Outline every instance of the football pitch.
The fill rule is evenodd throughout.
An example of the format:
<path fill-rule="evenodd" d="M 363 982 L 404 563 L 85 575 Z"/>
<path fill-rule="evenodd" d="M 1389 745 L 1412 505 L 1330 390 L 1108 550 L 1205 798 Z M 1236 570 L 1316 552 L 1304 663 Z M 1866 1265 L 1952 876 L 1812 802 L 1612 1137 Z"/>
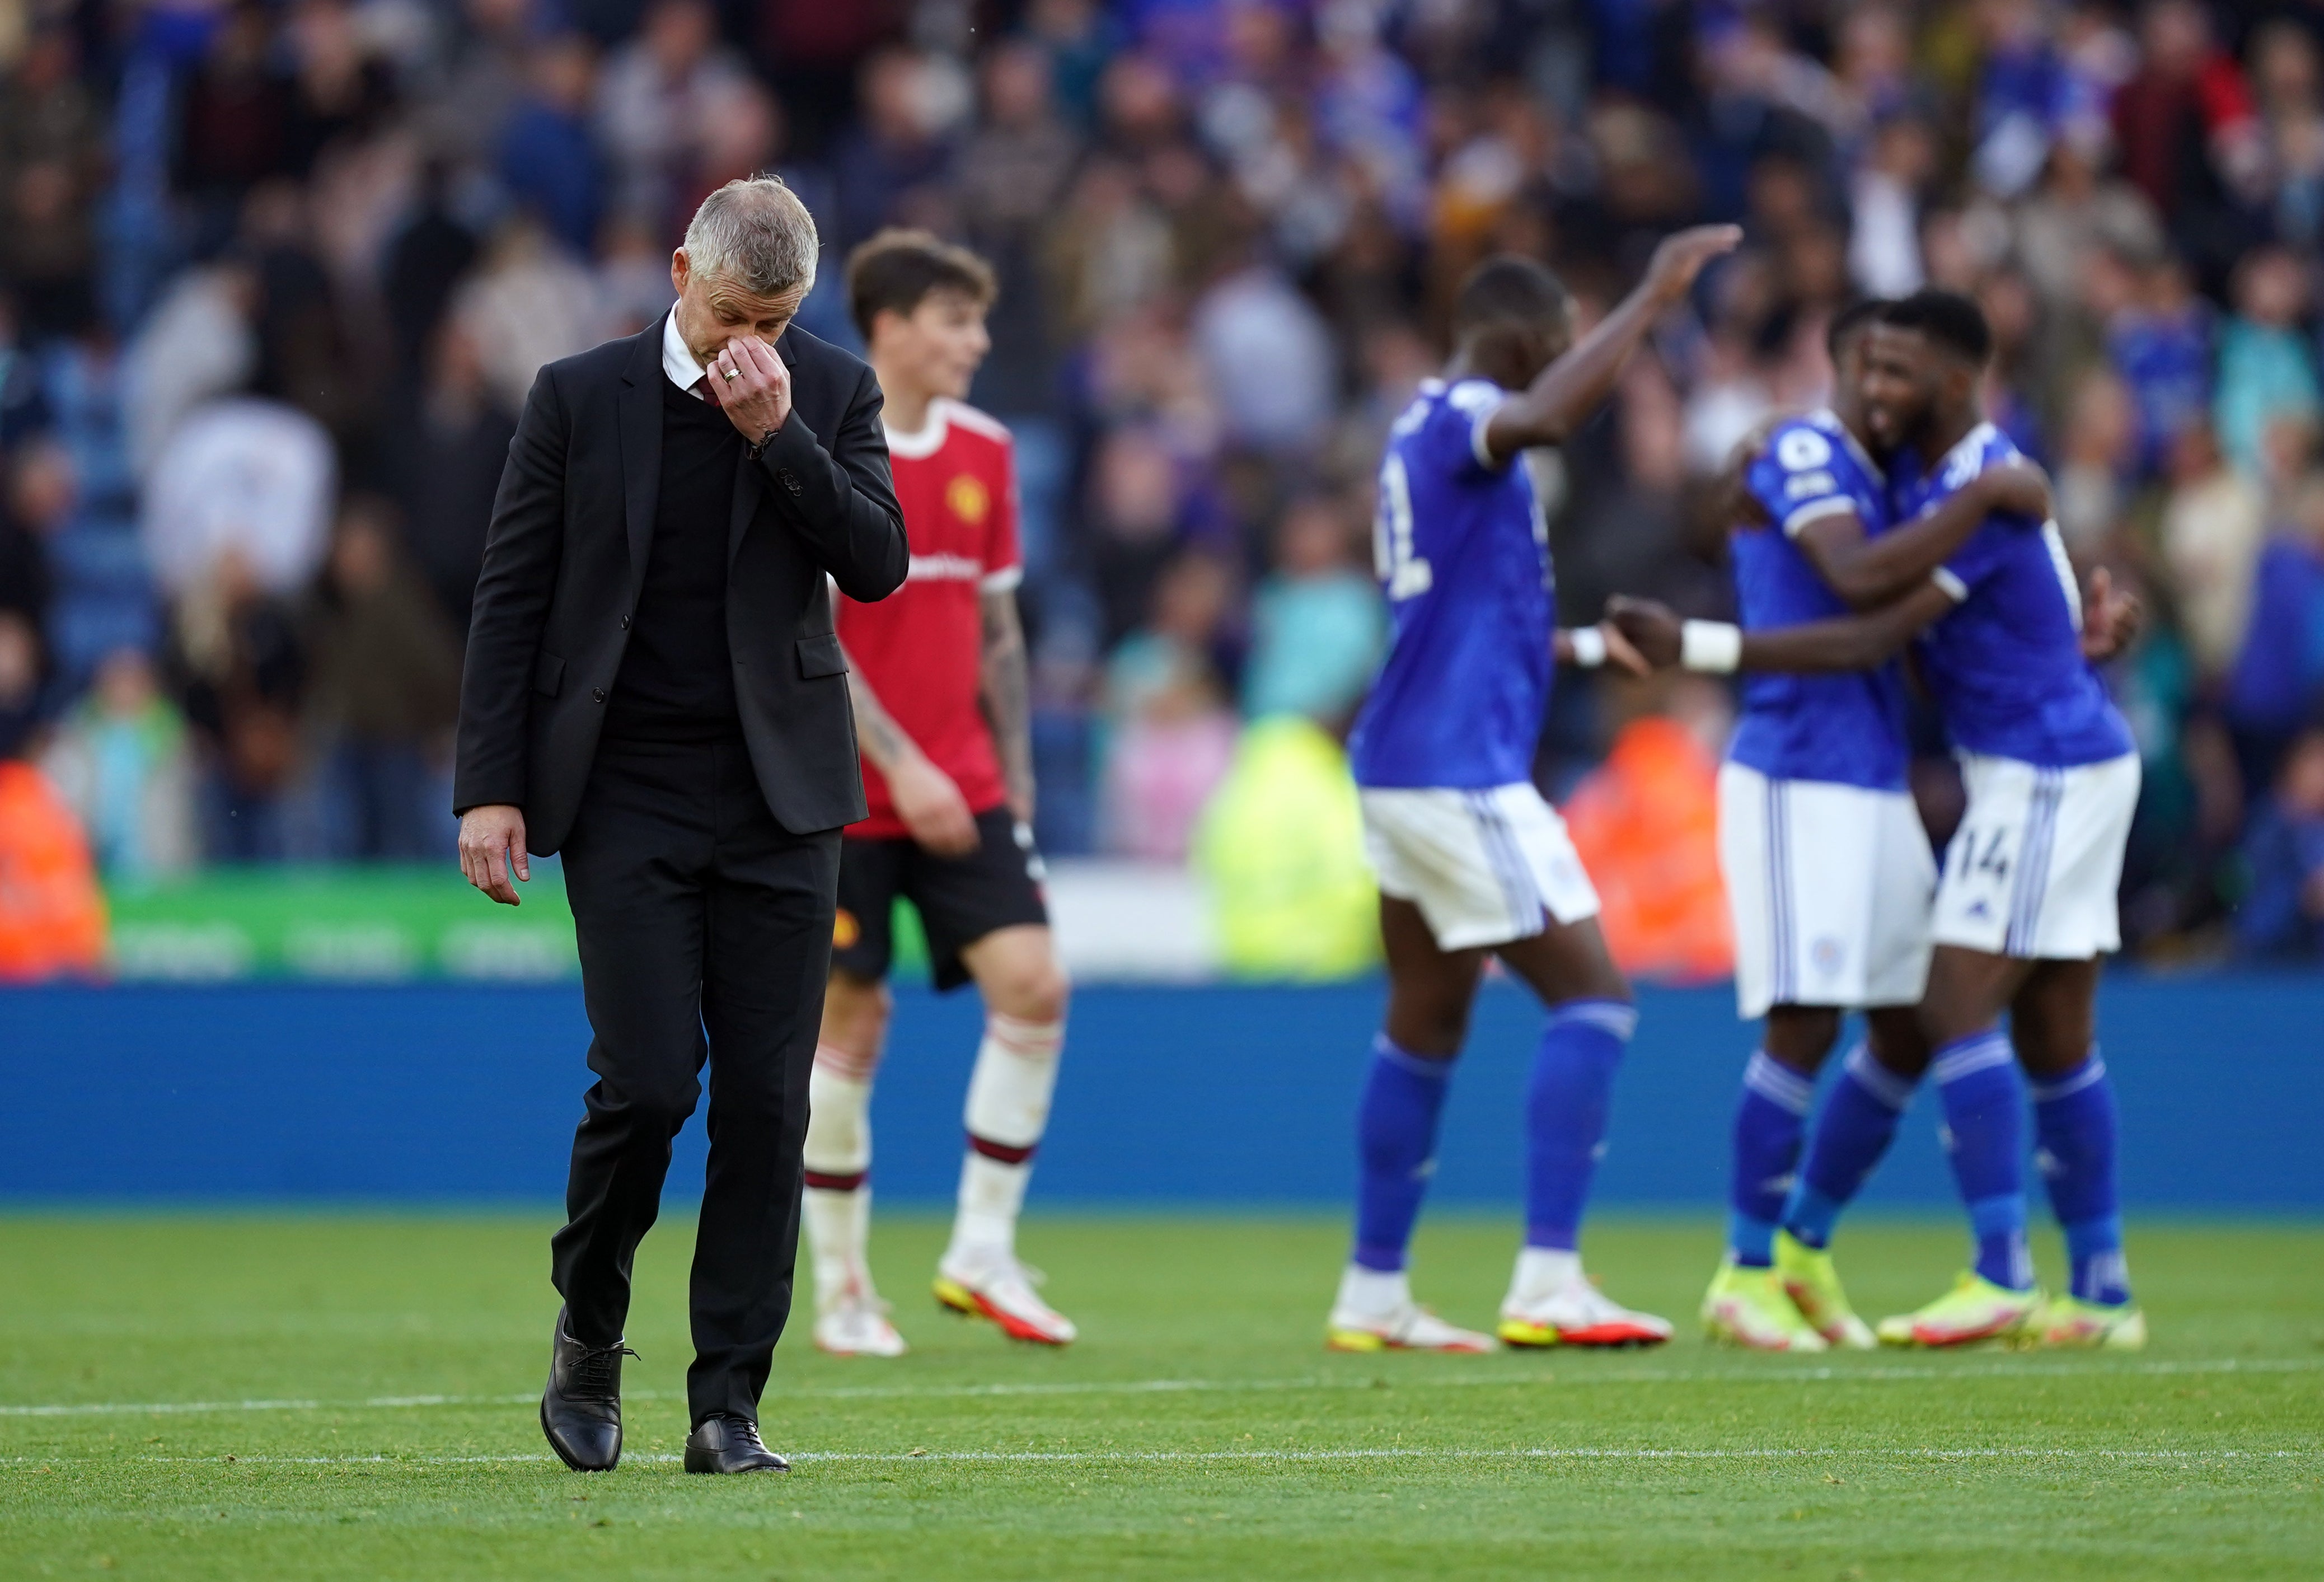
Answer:
<path fill-rule="evenodd" d="M 2314 1577 L 2324 1573 L 2324 1226 L 2133 1222 L 2132 1261 L 2156 1337 L 2146 1354 L 1737 1355 L 1693 1339 L 1691 1316 L 1719 1244 L 1709 1221 L 1605 1219 L 1589 1235 L 1591 1267 L 1622 1300 L 1691 1320 L 1655 1354 L 1342 1356 L 1322 1351 L 1319 1333 L 1345 1237 L 1336 1217 L 1061 1217 L 1035 1211 L 1023 1246 L 1084 1336 L 1068 1353 L 1032 1352 L 932 1309 L 925 1284 L 943 1229 L 929 1217 L 886 1216 L 874 1258 L 915 1354 L 899 1363 L 835 1362 L 787 1337 L 762 1411 L 769 1442 L 798 1457 L 788 1477 L 703 1479 L 681 1474 L 687 1215 L 680 1208 L 645 1244 L 631 1331 L 625 1460 L 614 1474 L 585 1478 L 549 1459 L 533 1415 L 548 1354 L 547 1216 L 13 1215 L 0 1218 L 0 1577 L 1257 1578 L 1465 1577 Z M 1839 1244 L 1858 1304 L 1875 1317 L 1934 1295 L 1961 1254 L 1949 1226 L 1865 1218 Z M 1515 1234 L 1507 1221 L 1441 1217 L 1422 1229 L 1416 1285 L 1450 1318 L 1489 1323 Z"/>

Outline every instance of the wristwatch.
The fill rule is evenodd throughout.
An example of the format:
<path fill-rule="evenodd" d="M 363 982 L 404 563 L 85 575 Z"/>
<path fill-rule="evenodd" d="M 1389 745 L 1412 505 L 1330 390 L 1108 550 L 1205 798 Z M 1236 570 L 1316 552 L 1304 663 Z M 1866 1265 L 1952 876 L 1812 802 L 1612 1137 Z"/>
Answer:
<path fill-rule="evenodd" d="M 755 461 L 779 431 L 779 426 L 770 426 L 765 430 L 757 440 L 750 445 L 747 451 L 749 458 Z"/>

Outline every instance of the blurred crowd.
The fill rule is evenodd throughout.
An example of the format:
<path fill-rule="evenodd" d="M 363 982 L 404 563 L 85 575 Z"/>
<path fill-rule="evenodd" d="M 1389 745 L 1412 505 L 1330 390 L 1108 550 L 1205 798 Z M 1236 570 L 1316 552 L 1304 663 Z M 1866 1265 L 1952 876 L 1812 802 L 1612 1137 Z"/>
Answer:
<path fill-rule="evenodd" d="M 1345 724 L 1377 661 L 1385 626 L 1369 572 L 1371 472 L 1387 424 L 1441 359 L 1450 291 L 1476 258 L 1515 248 L 1551 261 L 1591 314 L 1626 290 L 1660 234 L 1698 218 L 1740 220 L 1749 240 L 1627 374 L 1605 417 L 1544 464 L 1565 619 L 1585 621 L 1618 588 L 1713 615 L 1728 598 L 1711 481 L 1736 440 L 1768 412 L 1824 399 L 1823 321 L 1845 300 L 1936 283 L 1976 293 L 1997 331 L 1991 415 L 2052 470 L 2067 543 L 2144 595 L 2152 626 L 2110 678 L 2139 732 L 2148 785 L 2124 894 L 2128 939 L 2149 955 L 2315 956 L 2324 946 L 2324 414 L 2318 334 L 2324 249 L 2324 5 L 1394 0 L 10 0 L 0 14 L 0 754 L 41 763 L 118 884 L 213 863 L 433 857 L 450 849 L 447 758 L 471 585 L 513 418 L 540 363 L 650 323 L 669 301 L 666 257 L 701 195 L 736 174 L 779 171 L 817 215 L 827 249 L 804 327 L 852 344 L 837 280 L 847 249 L 886 223 L 922 224 L 982 250 L 1002 282 L 976 400 L 1018 433 L 1046 847 L 1182 858 L 1256 719 Z M 1729 709 L 1715 689 L 1568 680 L 1537 765 L 1545 787 L 1621 811 L 1623 763 L 1693 763 L 1656 781 L 1703 798 Z M 1950 796 L 1939 737 L 1925 722 L 1924 801 L 1941 832 Z"/>

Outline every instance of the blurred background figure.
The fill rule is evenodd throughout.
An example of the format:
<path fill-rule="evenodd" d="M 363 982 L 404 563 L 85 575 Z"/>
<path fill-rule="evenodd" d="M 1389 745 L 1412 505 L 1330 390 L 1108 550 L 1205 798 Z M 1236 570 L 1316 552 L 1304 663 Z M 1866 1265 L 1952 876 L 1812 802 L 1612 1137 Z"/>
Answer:
<path fill-rule="evenodd" d="M 539 367 L 659 314 L 678 226 L 702 193 L 731 176 L 773 168 L 805 197 L 836 249 L 890 223 L 927 226 L 994 264 L 993 347 L 971 397 L 1018 434 L 1045 851 L 1178 862 L 1247 726 L 1293 715 L 1336 730 L 1361 695 L 1379 638 L 1362 536 L 1385 432 L 1441 356 L 1451 288 L 1479 257 L 1509 248 L 1549 262 L 1590 317 L 1629 285 L 1656 236 L 1695 219 L 1739 219 L 1748 241 L 1627 375 L 1604 417 L 1539 475 L 1569 624 L 1622 589 L 1716 617 L 1728 595 L 1708 481 L 1756 421 L 1828 396 L 1821 326 L 1848 298 L 1938 283 L 1977 294 L 2001 346 L 1986 398 L 1995 421 L 2052 467 L 2068 553 L 2142 587 L 2154 619 L 2108 679 L 2138 722 L 2150 782 L 2126 893 L 2132 948 L 2176 959 L 2227 954 L 2251 874 L 2247 835 L 2324 686 L 2315 627 L 2324 199 L 2324 56 L 2307 13 L 2165 0 L 2124 7 L 1951 0 L 1842 6 L 1392 6 L 683 0 L 213 3 L 157 9 L 104 0 L 76 11 L 31 5 L 0 81 L 0 595 L 38 640 L 31 690 L 5 707 L 25 743 L 92 729 L 134 650 L 186 723 L 197 861 L 407 857 L 427 845 L 387 782 L 427 779 L 442 656 L 460 644 L 501 458 Z M 1604 763 L 1614 741 L 1596 677 L 1560 688 L 1535 774 L 1561 795 Z M 829 257 L 801 326 L 852 344 Z M 1941 814 L 1952 775 L 1932 735 L 1918 778 Z"/>
<path fill-rule="evenodd" d="M 1274 534 L 1271 570 L 1252 595 L 1252 645 L 1244 677 L 1243 712 L 1252 720 L 1292 713 L 1330 726 L 1343 726 L 1368 689 L 1383 651 L 1386 627 L 1375 582 L 1355 556 L 1356 540 L 1343 501 L 1314 494 L 1296 500 L 1286 509 Z"/>
<path fill-rule="evenodd" d="M 192 763 L 184 718 L 164 695 L 153 663 L 142 651 L 124 647 L 100 661 L 93 687 L 59 726 L 41 764 L 79 819 L 99 869 L 108 881 L 134 885 L 183 874 L 198 860 L 193 804 Z"/>
<path fill-rule="evenodd" d="M 323 785 L 327 855 L 342 859 L 415 861 L 451 855 L 457 828 L 448 810 L 451 735 L 457 711 L 461 649 L 450 622 L 427 586 L 407 563 L 396 540 L 393 508 L 377 496 L 355 496 L 342 509 L 324 578 L 318 590 L 306 641 L 312 656 L 307 723 Z"/>
<path fill-rule="evenodd" d="M 2295 738 L 2251 822 L 2243 850 L 2253 885 L 2236 919 L 2236 939 L 2240 953 L 2253 959 L 2311 963 L 2324 956 L 2324 728 L 2311 728 Z"/>

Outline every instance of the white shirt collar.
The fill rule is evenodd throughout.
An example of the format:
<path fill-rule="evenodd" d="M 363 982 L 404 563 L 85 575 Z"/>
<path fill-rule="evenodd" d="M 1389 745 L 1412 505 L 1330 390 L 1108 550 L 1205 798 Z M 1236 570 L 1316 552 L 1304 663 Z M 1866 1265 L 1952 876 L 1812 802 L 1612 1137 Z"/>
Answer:
<path fill-rule="evenodd" d="M 900 430 L 882 421 L 890 454 L 908 459 L 920 459 L 934 454 L 941 446 L 947 432 L 949 402 L 941 396 L 930 399 L 922 428 L 913 431 Z"/>
<path fill-rule="evenodd" d="M 663 319 L 661 359 L 664 373 L 673 384 L 700 399 L 707 399 L 694 386 L 706 376 L 706 369 L 697 362 L 683 339 L 676 325 L 675 308 Z"/>

